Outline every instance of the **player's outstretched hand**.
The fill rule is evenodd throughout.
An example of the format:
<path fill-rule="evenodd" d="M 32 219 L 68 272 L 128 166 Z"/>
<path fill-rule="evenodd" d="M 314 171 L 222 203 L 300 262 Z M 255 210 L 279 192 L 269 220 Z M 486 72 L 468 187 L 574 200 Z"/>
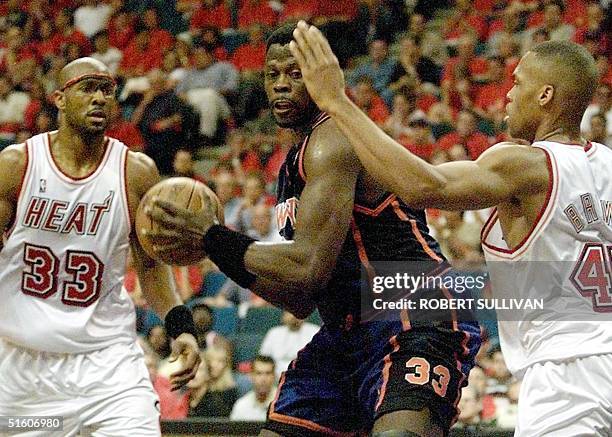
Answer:
<path fill-rule="evenodd" d="M 172 343 L 172 351 L 168 362 L 174 362 L 178 360 L 180 367 L 177 371 L 170 375 L 170 381 L 173 391 L 185 386 L 189 381 L 195 377 L 200 363 L 199 347 L 195 338 L 192 334 L 187 333 L 183 333 L 176 338 Z"/>
<path fill-rule="evenodd" d="M 149 209 L 145 210 L 146 214 L 159 225 L 156 229 L 147 231 L 147 236 L 153 244 L 156 253 L 162 255 L 163 252 L 175 250 L 179 248 L 192 248 L 197 250 L 201 250 L 203 237 L 211 226 L 218 223 L 212 204 L 208 205 L 200 211 L 191 211 L 164 200 L 158 199 L 154 199 L 153 206 Z"/>
<path fill-rule="evenodd" d="M 320 109 L 330 113 L 334 105 L 339 99 L 346 98 L 344 76 L 337 58 L 334 54 L 328 42 L 319 29 L 304 22 L 300 21 L 293 33 L 294 40 L 290 43 L 289 48 L 292 54 L 296 59 L 300 67 L 303 79 L 309 94 Z"/>

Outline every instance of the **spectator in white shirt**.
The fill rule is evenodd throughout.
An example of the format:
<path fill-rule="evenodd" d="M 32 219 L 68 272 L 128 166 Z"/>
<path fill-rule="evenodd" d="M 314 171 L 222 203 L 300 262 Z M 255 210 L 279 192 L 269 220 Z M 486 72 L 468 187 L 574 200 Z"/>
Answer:
<path fill-rule="evenodd" d="M 259 355 L 254 358 L 250 375 L 253 385 L 253 389 L 236 401 L 230 415 L 230 420 L 239 421 L 265 421 L 269 404 L 273 401 L 276 389 L 275 384 L 275 365 L 274 361 L 270 356 Z"/>
<path fill-rule="evenodd" d="M 112 13 L 113 9 L 111 5 L 101 2 L 98 0 L 84 0 L 83 5 L 76 9 L 74 13 L 74 21 L 75 27 L 79 30 L 86 36 L 90 38 L 98 32 L 105 28 Z"/>
<path fill-rule="evenodd" d="M 288 368 L 290 362 L 297 357 L 297 353 L 306 345 L 319 330 L 319 326 L 298 319 L 289 312 L 284 312 L 282 318 L 283 325 L 272 328 L 267 332 L 260 348 L 260 354 L 271 356 L 274 360 L 276 364 L 276 372 L 277 378 L 280 378 L 280 374 Z"/>

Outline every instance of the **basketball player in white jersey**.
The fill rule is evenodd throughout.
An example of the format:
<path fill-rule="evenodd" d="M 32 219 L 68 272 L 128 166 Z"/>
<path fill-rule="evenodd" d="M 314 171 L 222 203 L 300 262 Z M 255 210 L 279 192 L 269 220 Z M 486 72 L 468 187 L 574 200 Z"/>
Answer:
<path fill-rule="evenodd" d="M 10 146 L 0 153 L 0 226 L 6 231 L 0 258 L 0 416 L 63 416 L 63 430 L 54 432 L 42 428 L 30 435 L 160 436 L 158 402 L 145 366 L 142 349 L 136 343 L 134 306 L 122 285 L 128 249 L 132 249 L 139 278 L 148 301 L 159 315 L 164 317 L 169 335 L 174 338 L 172 359 L 179 359 L 180 369 L 170 378 L 175 389 L 184 385 L 195 375 L 199 362 L 194 326 L 190 311 L 182 305 L 176 293 L 169 267 L 154 261 L 144 253 L 132 231 L 136 208 L 145 192 L 160 179 L 153 161 L 140 153 L 130 152 L 122 142 L 103 136 L 115 94 L 115 82 L 105 65 L 93 58 L 80 58 L 65 66 L 60 75 L 62 88 L 53 95 L 59 114 L 59 131 L 36 135 L 23 144 Z M 18 426 L 6 422 L 4 430 L 18 431 Z"/>
<path fill-rule="evenodd" d="M 527 311 L 512 320 L 500 320 L 500 340 L 508 366 L 515 375 L 523 378 L 516 436 L 561 436 L 612 435 L 612 327 L 606 312 L 612 311 L 612 151 L 601 144 L 588 143 L 580 137 L 580 121 L 597 85 L 598 75 L 594 60 L 585 48 L 570 42 L 547 42 L 533 48 L 523 57 L 514 72 L 514 87 L 508 92 L 507 121 L 510 137 L 523 139 L 530 144 L 500 143 L 490 148 L 475 161 L 459 161 L 433 166 L 413 155 L 383 132 L 346 97 L 342 71 L 325 38 L 316 28 L 301 22 L 294 34 L 291 51 L 298 60 L 308 91 L 319 107 L 330 115 L 350 141 L 366 170 L 412 207 L 466 210 L 496 207 L 483 232 L 483 247 L 491 272 L 494 294 L 506 297 L 541 297 L 548 305 L 537 313 Z"/>

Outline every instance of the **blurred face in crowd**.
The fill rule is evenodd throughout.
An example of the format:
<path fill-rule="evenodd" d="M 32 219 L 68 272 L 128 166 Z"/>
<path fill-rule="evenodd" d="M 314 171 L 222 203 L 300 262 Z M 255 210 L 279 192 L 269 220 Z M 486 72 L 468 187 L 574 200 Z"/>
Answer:
<path fill-rule="evenodd" d="M 243 192 L 244 197 L 252 204 L 256 203 L 264 193 L 264 186 L 262 181 L 257 177 L 247 177 L 244 187 Z"/>
<path fill-rule="evenodd" d="M 600 85 L 597 89 L 594 95 L 594 103 L 599 105 L 601 111 L 605 111 L 611 107 L 612 100 L 611 96 L 612 94 L 612 90 L 606 85 Z"/>
<path fill-rule="evenodd" d="M 510 373 L 507 367 L 501 351 L 496 351 L 492 357 L 492 369 L 494 377 L 499 380 L 504 380 L 510 377 Z"/>
<path fill-rule="evenodd" d="M 471 113 L 464 111 L 459 113 L 457 120 L 457 131 L 461 137 L 467 137 L 471 135 L 475 132 L 476 128 L 476 121 L 474 117 Z"/>
<path fill-rule="evenodd" d="M 269 234 L 272 217 L 271 212 L 271 208 L 263 204 L 254 207 L 252 216 L 251 225 L 252 227 L 259 235 L 264 236 Z"/>
<path fill-rule="evenodd" d="M 366 81 L 361 81 L 356 84 L 353 90 L 353 95 L 356 105 L 363 109 L 367 109 L 371 104 L 372 100 L 376 94 L 372 86 L 372 84 Z"/>
<path fill-rule="evenodd" d="M 149 72 L 147 76 L 149 83 L 150 90 L 155 94 L 159 94 L 165 91 L 166 87 L 166 77 L 165 73 L 158 69 L 154 69 Z"/>
<path fill-rule="evenodd" d="M 169 344 L 169 340 L 166 334 L 164 327 L 160 326 L 155 326 L 149 331 L 148 338 L 149 342 L 154 350 L 158 353 L 162 354 L 163 351 L 167 348 Z"/>
<path fill-rule="evenodd" d="M 462 389 L 462 393 L 460 401 L 458 405 L 460 412 L 458 419 L 460 423 L 467 424 L 478 423 L 480 418 L 480 413 L 482 410 L 482 403 L 474 388 L 468 385 Z"/>
<path fill-rule="evenodd" d="M 382 63 L 386 58 L 388 54 L 388 47 L 386 42 L 381 40 L 376 40 L 371 43 L 370 48 L 370 56 L 374 63 Z"/>
<path fill-rule="evenodd" d="M 592 2 L 587 5 L 587 20 L 589 24 L 594 26 L 598 25 L 603 21 L 604 17 L 604 13 L 602 8 L 600 4 L 595 2 Z"/>
<path fill-rule="evenodd" d="M 301 327 L 303 325 L 304 321 L 297 318 L 292 314 L 287 311 L 285 311 L 284 313 L 283 311 L 282 321 L 284 325 L 288 327 L 290 331 L 298 331 Z"/>
<path fill-rule="evenodd" d="M 157 13 L 152 9 L 148 9 L 144 12 L 143 19 L 144 26 L 151 30 L 155 30 L 158 26 L 158 22 Z"/>
<path fill-rule="evenodd" d="M 213 61 L 213 56 L 209 51 L 201 47 L 197 47 L 199 48 L 194 49 L 194 65 L 196 69 L 204 69 L 212 65 Z"/>
<path fill-rule="evenodd" d="M 211 379 L 215 380 L 221 377 L 226 369 L 229 365 L 229 361 L 227 353 L 224 349 L 220 348 L 212 348 L 207 350 L 206 356 L 207 358 L 209 374 Z"/>
<path fill-rule="evenodd" d="M 410 107 L 407 98 L 402 94 L 395 94 L 393 101 L 393 111 L 404 116 L 408 116 L 410 112 Z"/>
<path fill-rule="evenodd" d="M 192 156 L 190 152 L 185 150 L 179 150 L 175 155 L 173 164 L 174 170 L 177 174 L 186 175 L 193 173 L 193 165 Z"/>
<path fill-rule="evenodd" d="M 103 53 L 107 51 L 109 47 L 109 42 L 108 35 L 104 34 L 101 34 L 95 38 L 94 44 L 97 52 Z"/>
<path fill-rule="evenodd" d="M 215 182 L 216 194 L 220 201 L 223 205 L 230 201 L 234 197 L 235 187 L 235 178 L 231 173 L 227 172 L 222 172 L 215 178 Z"/>
<path fill-rule="evenodd" d="M 4 77 L 5 76 L 0 76 L 0 97 L 5 98 L 10 92 L 12 88 L 8 78 Z"/>
<path fill-rule="evenodd" d="M 501 60 L 497 59 L 490 59 L 488 63 L 488 74 L 490 82 L 501 82 L 504 78 L 504 64 Z"/>
<path fill-rule="evenodd" d="M 213 323 L 212 315 L 209 310 L 205 307 L 201 306 L 194 307 L 192 312 L 195 326 L 198 334 L 203 334 L 208 332 L 212 327 L 212 321 Z"/>
<path fill-rule="evenodd" d="M 475 43 L 475 39 L 469 35 L 465 35 L 460 38 L 457 48 L 458 53 L 459 57 L 464 58 L 471 58 L 474 53 Z"/>
<path fill-rule="evenodd" d="M 475 391 L 479 398 L 485 394 L 486 386 L 486 376 L 482 368 L 478 367 L 474 367 L 470 372 L 468 379 L 468 385 L 474 388 Z"/>
<path fill-rule="evenodd" d="M 272 44 L 267 51 L 265 65 L 264 85 L 270 107 L 276 122 L 280 126 L 286 128 L 301 128 L 308 123 L 317 109 L 309 96 L 302 78 L 301 71 L 296 60 L 290 52 L 288 45 Z"/>
<path fill-rule="evenodd" d="M 253 362 L 252 375 L 253 388 L 258 398 L 266 399 L 271 390 L 275 381 L 275 372 L 274 374 L 275 365 L 272 363 L 256 360 Z"/>
<path fill-rule="evenodd" d="M 544 9 L 544 26 L 550 29 L 553 29 L 557 27 L 561 24 L 562 17 L 561 10 L 558 5 L 554 4 L 547 4 Z"/>

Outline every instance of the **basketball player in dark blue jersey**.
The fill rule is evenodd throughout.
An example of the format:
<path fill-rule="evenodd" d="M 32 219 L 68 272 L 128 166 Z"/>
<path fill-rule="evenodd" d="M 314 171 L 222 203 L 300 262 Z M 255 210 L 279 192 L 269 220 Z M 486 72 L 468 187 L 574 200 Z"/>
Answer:
<path fill-rule="evenodd" d="M 404 261 L 426 266 L 427 273 L 448 268 L 435 240 L 429 236 L 424 211 L 411 209 L 394 195 L 384 191 L 364 170 L 348 142 L 332 120 L 315 105 L 306 90 L 298 63 L 289 50 L 293 27 L 283 27 L 274 32 L 268 41 L 265 71 L 265 87 L 272 111 L 279 126 L 292 129 L 302 138 L 289 152 L 279 174 L 277 216 L 282 235 L 288 242 L 276 244 L 261 243 L 213 222 L 211 211 L 193 213 L 160 199 L 148 214 L 163 226 L 151 237 L 157 239 L 159 252 L 179 247 L 199 247 L 230 277 L 270 302 L 304 319 L 317 307 L 325 324 L 282 375 L 275 400 L 270 406 L 263 436 L 360 435 L 367 433 L 381 437 L 446 435 L 457 415 L 456 405 L 480 343 L 480 331 L 476 322 L 421 325 L 413 324 L 407 311 L 388 321 L 364 321 L 361 312 L 362 269 L 372 269 L 373 261 Z"/>

